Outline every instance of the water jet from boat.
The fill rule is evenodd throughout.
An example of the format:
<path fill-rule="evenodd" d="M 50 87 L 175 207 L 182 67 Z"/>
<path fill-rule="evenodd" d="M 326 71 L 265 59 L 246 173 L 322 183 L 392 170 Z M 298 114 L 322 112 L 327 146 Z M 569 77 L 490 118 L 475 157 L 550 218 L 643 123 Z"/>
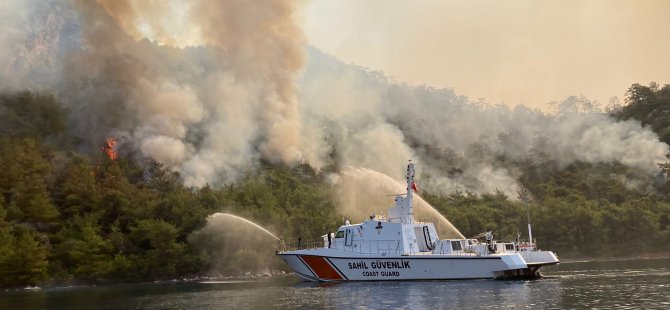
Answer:
<path fill-rule="evenodd" d="M 387 195 L 392 194 L 397 194 L 406 192 L 405 185 L 387 175 L 371 169 L 351 166 L 344 168 L 336 178 L 335 184 L 337 203 L 340 208 L 340 213 L 346 216 L 351 216 L 353 223 L 364 220 L 373 214 L 382 215 L 389 206 L 394 206 L 393 198 Z M 455 226 L 432 206 L 415 193 L 414 199 L 415 218 L 420 221 L 434 222 L 441 237 L 448 238 L 465 238 Z"/>
<path fill-rule="evenodd" d="M 234 215 L 227 213 L 222 213 L 218 212 L 220 213 L 215 213 L 209 216 L 208 216 L 207 220 L 210 221 L 216 218 L 220 218 L 222 217 L 229 218 L 233 220 L 237 221 L 251 225 L 256 228 L 257 228 L 271 236 L 275 239 L 279 241 L 281 239 L 266 229 L 256 223 L 242 217 Z"/>

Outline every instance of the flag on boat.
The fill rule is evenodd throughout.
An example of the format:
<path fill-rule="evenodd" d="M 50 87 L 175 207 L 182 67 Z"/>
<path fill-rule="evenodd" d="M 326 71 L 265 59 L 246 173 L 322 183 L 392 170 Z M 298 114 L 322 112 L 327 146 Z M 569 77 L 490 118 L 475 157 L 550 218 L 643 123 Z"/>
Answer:
<path fill-rule="evenodd" d="M 418 188 L 415 182 L 413 180 L 411 186 L 411 187 L 414 192 L 418 192 Z"/>

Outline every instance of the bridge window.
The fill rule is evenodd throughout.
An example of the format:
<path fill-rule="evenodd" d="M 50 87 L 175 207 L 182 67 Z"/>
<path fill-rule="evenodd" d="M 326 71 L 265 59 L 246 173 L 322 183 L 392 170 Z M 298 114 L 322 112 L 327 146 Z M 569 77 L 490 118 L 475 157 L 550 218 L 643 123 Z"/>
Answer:
<path fill-rule="evenodd" d="M 455 251 L 460 251 L 462 250 L 462 246 L 460 241 L 451 241 L 452 250 Z"/>
<path fill-rule="evenodd" d="M 338 231 L 335 236 L 335 238 L 343 238 L 344 236 L 344 231 Z"/>

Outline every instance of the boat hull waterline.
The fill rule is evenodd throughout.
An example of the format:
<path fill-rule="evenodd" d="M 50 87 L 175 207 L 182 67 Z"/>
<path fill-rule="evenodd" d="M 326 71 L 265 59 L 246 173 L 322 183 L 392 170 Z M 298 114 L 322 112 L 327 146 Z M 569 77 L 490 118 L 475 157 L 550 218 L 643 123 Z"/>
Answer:
<path fill-rule="evenodd" d="M 290 266 L 300 278 L 310 281 L 376 281 L 399 280 L 445 280 L 480 279 L 532 278 L 537 276 L 536 269 L 542 266 L 556 264 L 553 262 L 528 264 L 518 255 L 484 256 L 449 256 L 427 255 L 392 257 L 345 257 L 323 256 L 304 254 L 279 254 Z"/>

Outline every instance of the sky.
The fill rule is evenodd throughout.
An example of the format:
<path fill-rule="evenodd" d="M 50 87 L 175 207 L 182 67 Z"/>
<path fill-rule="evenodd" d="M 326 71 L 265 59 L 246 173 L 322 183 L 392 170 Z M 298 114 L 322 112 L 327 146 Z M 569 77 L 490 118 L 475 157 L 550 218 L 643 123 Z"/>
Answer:
<path fill-rule="evenodd" d="M 380 70 L 399 81 L 415 85 L 423 84 L 435 87 L 453 87 L 456 92 L 475 100 L 483 98 L 490 103 L 514 106 L 521 104 L 547 111 L 549 102 L 562 100 L 571 95 L 582 95 L 606 105 L 613 95 L 623 99 L 626 89 L 633 83 L 647 84 L 654 81 L 662 85 L 670 82 L 670 1 L 660 0 L 531 1 L 523 0 L 478 0 L 474 1 L 430 0 L 405 1 L 401 0 L 332 1 L 328 0 L 312 0 L 307 7 L 304 30 L 310 44 L 346 62 Z"/>

